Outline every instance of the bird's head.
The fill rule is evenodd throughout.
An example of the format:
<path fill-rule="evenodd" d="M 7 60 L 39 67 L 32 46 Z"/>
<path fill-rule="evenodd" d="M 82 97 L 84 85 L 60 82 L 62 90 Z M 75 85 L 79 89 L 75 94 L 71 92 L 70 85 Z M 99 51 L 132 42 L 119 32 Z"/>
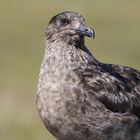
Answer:
<path fill-rule="evenodd" d="M 52 41 L 56 41 L 56 40 L 65 42 L 69 44 L 74 44 L 72 45 L 78 44 L 82 42 L 84 43 L 84 36 L 93 37 L 93 38 L 95 37 L 95 33 L 93 29 L 85 25 L 85 21 L 83 17 L 79 14 L 74 12 L 72 12 L 66 11 L 68 12 L 63 12 L 53 17 L 52 18 L 50 21 L 45 34 L 45 39 L 48 40 Z"/>

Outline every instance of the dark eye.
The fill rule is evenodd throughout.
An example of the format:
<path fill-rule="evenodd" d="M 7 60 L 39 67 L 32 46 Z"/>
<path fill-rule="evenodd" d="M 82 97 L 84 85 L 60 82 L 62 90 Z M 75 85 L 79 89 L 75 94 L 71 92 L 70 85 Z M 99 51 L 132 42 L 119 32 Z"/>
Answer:
<path fill-rule="evenodd" d="M 60 21 L 62 26 L 63 25 L 67 25 L 68 24 L 68 20 L 66 19 L 62 19 Z"/>

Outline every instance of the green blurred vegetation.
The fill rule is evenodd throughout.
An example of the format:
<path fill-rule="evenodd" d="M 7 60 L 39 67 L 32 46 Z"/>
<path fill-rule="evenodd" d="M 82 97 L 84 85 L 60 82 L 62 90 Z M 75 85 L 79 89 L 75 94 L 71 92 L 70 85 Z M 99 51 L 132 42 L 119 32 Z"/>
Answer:
<path fill-rule="evenodd" d="M 97 58 L 101 61 L 109 63 L 115 63 L 130 66 L 140 70 L 140 6 L 140 0 L 116 0 L 118 1 L 110 0 L 93 0 L 85 1 L 87 0 L 67 1 L 61 0 L 57 1 L 51 0 L 11 0 L 13 1 L 5 0 L 0 0 L 0 139 L 3 140 L 46 140 L 44 139 L 52 140 L 56 139 L 50 134 L 46 130 L 38 116 L 35 104 L 35 96 L 40 64 L 44 53 L 44 30 L 50 18 L 54 15 L 62 11 L 69 10 L 79 12 L 85 17 L 87 24 L 95 29 L 96 35 L 95 41 L 87 37 L 86 40 L 87 45 Z"/>

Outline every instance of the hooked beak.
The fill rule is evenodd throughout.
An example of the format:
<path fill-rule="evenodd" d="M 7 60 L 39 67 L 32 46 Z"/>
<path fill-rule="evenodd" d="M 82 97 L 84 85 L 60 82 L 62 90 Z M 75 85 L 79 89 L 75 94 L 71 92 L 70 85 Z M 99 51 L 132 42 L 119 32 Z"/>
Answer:
<path fill-rule="evenodd" d="M 93 29 L 89 27 L 85 26 L 87 25 L 81 24 L 80 24 L 78 28 L 75 29 L 75 31 L 81 35 L 95 38 L 95 33 Z"/>

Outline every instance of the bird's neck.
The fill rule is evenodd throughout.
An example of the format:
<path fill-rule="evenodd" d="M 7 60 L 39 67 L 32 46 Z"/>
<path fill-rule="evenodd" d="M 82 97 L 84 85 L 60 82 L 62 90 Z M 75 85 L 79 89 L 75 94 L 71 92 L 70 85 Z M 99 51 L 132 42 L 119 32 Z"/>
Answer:
<path fill-rule="evenodd" d="M 78 63 L 75 61 L 79 61 L 76 59 L 80 59 L 84 60 L 84 58 L 87 63 L 87 61 L 89 62 L 96 65 L 98 62 L 87 48 L 84 44 L 84 42 L 78 46 L 77 45 L 79 44 L 75 45 L 71 45 L 66 43 L 62 41 L 58 41 L 56 40 L 53 42 L 51 42 L 47 40 L 45 43 L 45 59 L 51 58 L 55 58 L 55 60 L 60 61 L 63 66 L 61 59 L 62 60 L 68 61 L 66 62 L 69 63 Z M 82 63 L 84 63 L 83 61 Z"/>
<path fill-rule="evenodd" d="M 66 53 L 71 51 L 72 52 L 76 51 L 83 52 L 87 53 L 87 54 L 92 56 L 92 55 L 85 45 L 84 40 L 84 38 L 80 38 L 82 39 L 78 41 L 77 39 L 77 41 L 69 42 L 69 43 L 62 40 L 57 40 L 53 41 L 47 40 L 45 42 L 45 47 L 46 53 L 55 53 L 53 54 L 58 53 L 63 54 L 63 53 L 67 54 Z"/>

